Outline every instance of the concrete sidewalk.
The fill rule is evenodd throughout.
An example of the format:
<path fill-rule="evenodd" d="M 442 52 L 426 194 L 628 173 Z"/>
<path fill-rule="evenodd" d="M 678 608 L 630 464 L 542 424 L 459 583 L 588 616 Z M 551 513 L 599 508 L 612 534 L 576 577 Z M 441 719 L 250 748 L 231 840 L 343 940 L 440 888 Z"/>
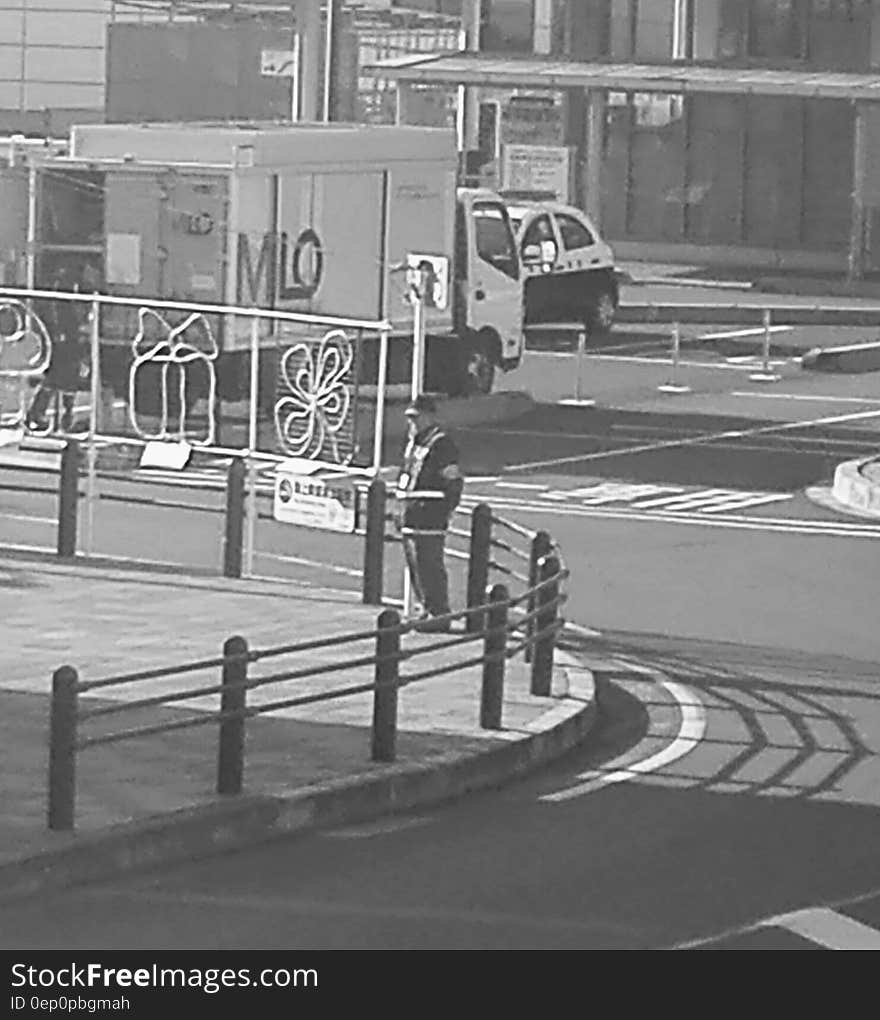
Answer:
<path fill-rule="evenodd" d="M 439 801 L 504 780 L 562 754 L 583 739 L 597 719 L 597 701 L 591 673 L 558 655 L 551 698 L 530 695 L 526 668 L 518 658 L 507 666 L 502 731 L 479 729 L 479 666 L 409 685 L 400 692 L 397 759 L 392 765 L 370 762 L 371 694 L 361 694 L 256 716 L 247 723 L 244 795 L 216 798 L 217 725 L 211 724 L 85 748 L 77 756 L 76 831 L 49 832 L 46 825 L 49 702 L 52 672 L 65 662 L 77 667 L 83 680 L 217 656 L 226 637 L 238 633 L 256 650 L 328 635 L 373 629 L 378 610 L 359 604 L 351 594 L 284 583 L 198 578 L 145 570 L 136 572 L 0 553 L 0 897 L 20 895 L 189 859 L 310 827 L 344 824 Z M 80 733 L 112 732 L 193 716 L 215 705 L 211 695 L 194 702 L 121 712 L 83 723 Z M 217 669 L 97 691 L 81 699 L 88 708 L 219 681 Z M 370 666 L 251 691 L 249 704 L 365 682 L 373 677 Z M 251 668 L 260 676 L 374 653 L 372 641 L 264 661 Z M 404 662 L 403 676 L 479 653 L 479 645 L 466 645 Z M 402 640 L 406 651 L 436 643 L 439 636 L 408 634 Z"/>

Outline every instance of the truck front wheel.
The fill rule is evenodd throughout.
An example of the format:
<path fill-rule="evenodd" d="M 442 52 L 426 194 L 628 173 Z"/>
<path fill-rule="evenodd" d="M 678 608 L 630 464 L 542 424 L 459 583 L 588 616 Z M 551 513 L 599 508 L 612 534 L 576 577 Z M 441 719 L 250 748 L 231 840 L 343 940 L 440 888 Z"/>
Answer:
<path fill-rule="evenodd" d="M 585 319 L 585 325 L 589 333 L 600 335 L 608 333 L 611 329 L 616 315 L 617 307 L 617 301 L 614 292 L 606 286 L 602 286 L 594 295 L 586 312 Z"/>
<path fill-rule="evenodd" d="M 498 360 L 497 353 L 498 342 L 493 336 L 480 332 L 467 344 L 464 354 L 463 379 L 465 395 L 482 394 L 491 393 L 494 380 L 495 368 Z"/>

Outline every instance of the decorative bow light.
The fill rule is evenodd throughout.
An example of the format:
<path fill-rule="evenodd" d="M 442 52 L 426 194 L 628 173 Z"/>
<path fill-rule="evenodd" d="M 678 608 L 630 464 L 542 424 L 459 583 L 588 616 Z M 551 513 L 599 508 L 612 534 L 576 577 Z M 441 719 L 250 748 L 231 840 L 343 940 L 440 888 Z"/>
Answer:
<path fill-rule="evenodd" d="M 138 312 L 138 331 L 132 343 L 134 358 L 129 375 L 129 418 L 136 433 L 144 439 L 187 439 L 195 445 L 212 445 L 215 438 L 214 412 L 216 397 L 216 374 L 213 362 L 217 359 L 219 351 L 210 323 L 202 313 L 191 313 L 180 323 L 172 325 L 161 314 L 147 307 L 141 307 Z M 188 366 L 203 364 L 208 374 L 207 417 L 207 430 L 202 439 L 187 437 L 186 389 Z M 151 432 L 141 426 L 136 401 L 137 372 L 146 364 L 160 365 L 160 408 L 158 430 Z M 178 383 L 178 417 L 176 433 L 169 432 L 169 371 L 173 365 L 177 367 Z M 195 335 L 202 346 L 191 341 Z"/>
<path fill-rule="evenodd" d="M 351 405 L 352 389 L 347 378 L 354 360 L 353 346 L 342 330 L 331 330 L 318 342 L 298 342 L 283 354 L 280 368 L 282 381 L 288 392 L 277 400 L 275 407 L 276 430 L 280 444 L 291 455 L 308 459 L 319 459 L 328 445 L 334 463 L 340 463 L 339 434 L 346 423 Z"/>

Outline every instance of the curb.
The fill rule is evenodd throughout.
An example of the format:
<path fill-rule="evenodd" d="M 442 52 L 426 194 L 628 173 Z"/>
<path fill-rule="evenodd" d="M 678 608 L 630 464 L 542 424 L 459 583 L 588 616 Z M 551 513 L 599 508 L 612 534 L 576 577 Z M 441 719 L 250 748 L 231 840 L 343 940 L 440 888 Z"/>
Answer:
<path fill-rule="evenodd" d="M 814 348 L 804 353 L 801 367 L 817 371 L 855 373 L 880 370 L 880 342 L 870 342 L 829 348 Z"/>
<path fill-rule="evenodd" d="M 508 742 L 478 754 L 453 753 L 434 755 L 418 763 L 386 766 L 380 774 L 370 773 L 301 788 L 286 795 L 245 795 L 229 801 L 215 799 L 200 807 L 183 809 L 79 837 L 74 844 L 0 865 L 0 902 L 124 875 L 240 849 L 296 833 L 367 821 L 386 815 L 431 806 L 473 791 L 495 786 L 553 760 L 573 748 L 590 733 L 601 715 L 601 682 L 569 655 L 557 652 L 566 693 L 525 731 L 502 731 Z"/>
<path fill-rule="evenodd" d="M 831 499 L 843 508 L 849 508 L 861 514 L 869 514 L 873 517 L 880 517 L 880 485 L 874 483 L 864 474 L 864 468 L 873 463 L 878 463 L 878 459 L 873 457 L 840 463 L 835 470 L 833 483 L 830 494 Z"/>
<path fill-rule="evenodd" d="M 761 276 L 754 281 L 754 287 L 762 292 L 792 294 L 807 296 L 816 296 L 880 298 L 880 282 L 864 281 L 850 283 L 843 279 L 821 279 L 806 277 L 787 277 Z"/>

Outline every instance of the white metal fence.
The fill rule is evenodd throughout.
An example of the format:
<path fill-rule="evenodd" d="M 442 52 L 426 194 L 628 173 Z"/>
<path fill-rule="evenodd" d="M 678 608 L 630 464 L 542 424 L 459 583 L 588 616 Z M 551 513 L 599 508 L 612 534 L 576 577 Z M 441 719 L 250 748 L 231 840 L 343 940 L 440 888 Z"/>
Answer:
<path fill-rule="evenodd" d="M 87 554 L 94 550 L 98 467 L 110 463 L 178 466 L 195 457 L 203 464 L 227 465 L 231 458 L 243 458 L 247 468 L 248 530 L 245 561 L 252 569 L 259 480 L 280 461 L 292 456 L 333 466 L 339 473 L 375 474 L 381 469 L 390 325 L 385 321 L 329 317 L 233 306 L 206 305 L 46 290 L 0 287 L 0 425 L 6 440 L 57 432 L 65 411 L 70 411 L 65 431 L 78 435 L 85 451 L 87 483 L 83 540 Z M 375 376 L 368 379 L 370 398 L 359 397 L 360 354 L 365 343 L 377 345 Z M 34 402 L 41 385 L 52 393 Z M 79 345 L 73 354 L 63 345 Z"/>

